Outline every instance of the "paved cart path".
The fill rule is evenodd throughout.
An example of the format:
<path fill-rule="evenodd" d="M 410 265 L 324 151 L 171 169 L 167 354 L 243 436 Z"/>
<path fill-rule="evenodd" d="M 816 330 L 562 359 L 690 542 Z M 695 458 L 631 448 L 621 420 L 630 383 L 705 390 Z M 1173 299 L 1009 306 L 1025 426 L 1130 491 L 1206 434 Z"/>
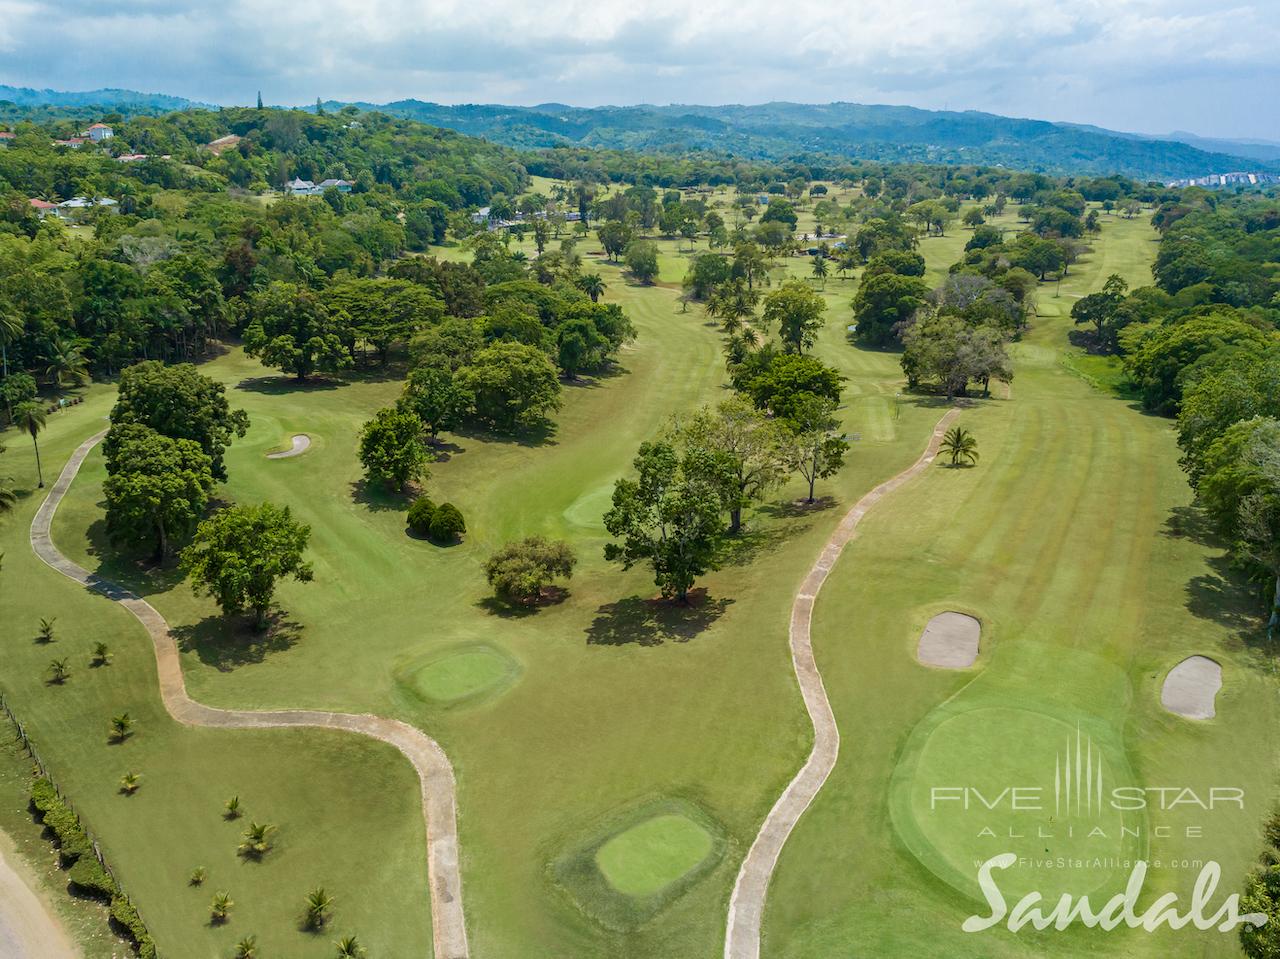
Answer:
<path fill-rule="evenodd" d="M 14 867 L 5 857 L 3 848 L 9 842 L 0 840 L 0 959 L 79 959 L 81 953 L 71 943 L 65 931 L 53 916 L 52 911 L 35 890 L 35 884 L 27 881 L 23 874 L 27 870 Z M 16 864 L 18 860 L 15 855 L 11 861 Z"/>
<path fill-rule="evenodd" d="M 768 887 L 781 850 L 794 827 L 820 790 L 835 765 L 839 749 L 839 733 L 825 688 L 813 656 L 810 631 L 812 614 L 817 594 L 864 516 L 878 501 L 924 471 L 934 460 L 945 433 L 960 412 L 952 408 L 938 422 L 923 454 L 912 466 L 868 491 L 845 515 L 812 566 L 793 602 L 789 636 L 793 665 L 814 732 L 814 745 L 807 760 L 771 809 L 742 864 L 729 903 L 724 954 L 725 959 L 758 959 L 760 952 L 760 932 Z"/>
<path fill-rule="evenodd" d="M 435 959 L 468 959 L 469 953 L 462 905 L 454 775 L 448 759 L 438 743 L 408 723 L 381 717 L 302 709 L 260 711 L 217 709 L 194 701 L 187 694 L 177 646 L 163 617 L 148 602 L 122 587 L 89 572 L 67 558 L 52 543 L 50 532 L 56 510 L 91 449 L 104 437 L 105 430 L 83 442 L 72 455 L 33 520 L 30 535 L 32 549 L 49 567 L 124 606 L 142 623 L 153 641 L 162 701 L 172 718 L 187 725 L 228 728 L 316 727 L 342 729 L 381 740 L 397 748 L 414 766 L 420 778 L 426 830 L 431 916 Z"/>

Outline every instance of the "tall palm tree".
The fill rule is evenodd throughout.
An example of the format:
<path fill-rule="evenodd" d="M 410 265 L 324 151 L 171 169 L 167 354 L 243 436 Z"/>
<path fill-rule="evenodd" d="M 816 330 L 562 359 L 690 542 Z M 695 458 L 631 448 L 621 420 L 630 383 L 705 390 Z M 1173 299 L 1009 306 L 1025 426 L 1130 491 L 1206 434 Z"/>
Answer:
<path fill-rule="evenodd" d="M 18 315 L 10 313 L 0 313 L 0 371 L 1 376 L 8 378 L 7 347 L 18 339 L 24 330 L 24 323 Z"/>
<path fill-rule="evenodd" d="M 35 401 L 26 401 L 14 409 L 14 421 L 18 428 L 27 432 L 31 437 L 35 448 L 38 476 L 38 487 L 42 489 L 44 485 L 37 436 L 46 426 L 47 416 L 44 407 Z"/>
<path fill-rule="evenodd" d="M 328 919 L 328 915 L 333 905 L 333 898 L 321 887 L 317 887 L 306 896 L 306 923 L 309 928 L 318 929 L 324 926 Z"/>
<path fill-rule="evenodd" d="M 606 291 L 606 285 L 601 275 L 594 273 L 583 275 L 580 279 L 579 284 L 580 288 L 590 297 L 593 303 L 598 301 L 599 297 Z"/>
<path fill-rule="evenodd" d="M 75 343 L 64 340 L 60 340 L 54 343 L 48 356 L 45 373 L 52 385 L 60 387 L 68 383 L 83 384 L 89 380 L 88 363 L 81 350 Z"/>
<path fill-rule="evenodd" d="M 951 466 L 956 467 L 975 464 L 979 458 L 976 439 L 971 432 L 957 425 L 946 432 L 940 448 L 943 453 L 949 456 Z"/>
<path fill-rule="evenodd" d="M 826 258 L 820 254 L 817 254 L 812 257 L 812 271 L 814 278 L 820 280 L 822 284 L 822 288 L 825 289 L 825 281 L 829 272 L 828 264 Z"/>

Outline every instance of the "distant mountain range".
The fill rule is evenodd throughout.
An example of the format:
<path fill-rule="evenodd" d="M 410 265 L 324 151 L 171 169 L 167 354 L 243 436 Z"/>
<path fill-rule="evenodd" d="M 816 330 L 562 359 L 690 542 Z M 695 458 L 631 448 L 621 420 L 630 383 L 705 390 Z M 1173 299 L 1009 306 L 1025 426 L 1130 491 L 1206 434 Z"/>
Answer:
<path fill-rule="evenodd" d="M 1142 179 L 1174 179 L 1237 171 L 1280 172 L 1280 142 L 1213 139 L 1180 132 L 1161 137 L 1113 131 L 1094 126 L 1013 118 L 975 111 L 935 111 L 906 107 L 835 102 L 821 105 L 778 102 L 755 105 L 647 105 L 582 108 L 553 103 L 534 106 L 447 105 L 408 99 L 383 104 L 329 101 L 326 110 L 349 105 L 413 119 L 520 148 L 566 145 L 659 151 L 705 150 L 758 159 L 783 159 L 813 152 L 875 160 L 985 164 L 1056 173 L 1093 174 L 1119 173 Z M 89 110 L 133 114 L 216 107 L 177 97 L 115 89 L 70 93 L 0 85 L 0 100 L 43 115 L 62 110 L 79 115 Z M 14 108 L 0 109 L 0 115 L 12 116 Z"/>
<path fill-rule="evenodd" d="M 143 93 L 123 89 L 109 88 L 80 92 L 67 92 L 0 85 L 0 102 L 7 101 L 21 107 L 97 108 L 124 113 L 151 113 L 168 112 L 196 107 L 211 107 L 211 105 L 169 95 Z"/>

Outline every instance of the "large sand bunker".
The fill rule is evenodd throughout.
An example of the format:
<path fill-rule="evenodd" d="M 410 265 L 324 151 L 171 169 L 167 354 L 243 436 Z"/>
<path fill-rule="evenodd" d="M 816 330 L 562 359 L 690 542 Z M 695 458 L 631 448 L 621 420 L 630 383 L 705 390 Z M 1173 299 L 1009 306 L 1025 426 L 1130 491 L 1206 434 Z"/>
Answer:
<path fill-rule="evenodd" d="M 1218 663 L 1204 656 L 1194 655 L 1177 664 L 1166 676 L 1161 695 L 1162 705 L 1171 712 L 1192 719 L 1209 719 L 1215 716 L 1215 697 L 1222 684 L 1222 670 Z"/>
<path fill-rule="evenodd" d="M 934 616 L 926 626 L 920 637 L 917 653 L 918 660 L 925 665 L 941 668 L 962 669 L 973 665 L 978 655 L 981 626 L 979 620 L 963 613 L 948 611 Z"/>

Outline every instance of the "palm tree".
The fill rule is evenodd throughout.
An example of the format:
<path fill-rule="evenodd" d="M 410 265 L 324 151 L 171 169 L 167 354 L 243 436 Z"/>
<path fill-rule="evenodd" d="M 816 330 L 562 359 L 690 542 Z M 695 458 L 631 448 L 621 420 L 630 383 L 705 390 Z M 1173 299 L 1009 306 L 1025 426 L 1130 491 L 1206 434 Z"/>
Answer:
<path fill-rule="evenodd" d="M 194 868 L 190 875 L 189 880 L 189 885 L 194 886 L 199 886 L 203 884 L 207 877 L 207 871 L 206 867 L 201 866 Z"/>
<path fill-rule="evenodd" d="M 246 937 L 236 944 L 234 959 L 256 959 L 257 954 L 256 937 L 251 935 Z"/>
<path fill-rule="evenodd" d="M 213 898 L 211 904 L 211 921 L 216 924 L 225 922 L 234 903 L 227 892 L 223 891 L 219 891 Z"/>
<path fill-rule="evenodd" d="M 13 313 L 0 313 L 0 369 L 4 378 L 8 378 L 7 346 L 17 340 L 24 331 L 24 324 L 22 318 Z"/>
<path fill-rule="evenodd" d="M 239 795 L 235 795 L 226 801 L 225 806 L 224 819 L 233 820 L 237 818 L 241 815 Z"/>
<path fill-rule="evenodd" d="M 95 643 L 93 662 L 99 665 L 107 665 L 110 661 L 111 655 L 108 644 L 102 641 Z"/>
<path fill-rule="evenodd" d="M 344 937 L 336 941 L 335 945 L 337 949 L 336 955 L 337 959 L 359 959 L 365 955 L 365 951 L 358 941 L 355 935 Z"/>
<path fill-rule="evenodd" d="M 69 664 L 67 659 L 53 659 L 49 665 L 47 670 L 50 676 L 50 683 L 60 685 L 64 683 L 70 674 Z"/>
<path fill-rule="evenodd" d="M 123 743 L 130 734 L 134 722 L 128 713 L 124 712 L 112 718 L 111 723 L 111 727 L 114 739 L 118 742 Z"/>
<path fill-rule="evenodd" d="M 976 439 L 970 431 L 958 426 L 950 428 L 945 435 L 940 448 L 943 453 L 949 455 L 951 467 L 957 467 L 963 465 L 970 466 L 976 463 L 979 457 Z"/>
<path fill-rule="evenodd" d="M 87 361 L 79 347 L 73 343 L 64 340 L 60 340 L 54 343 L 47 358 L 48 362 L 45 372 L 52 386 L 61 387 L 68 381 L 82 385 L 89 380 Z"/>
<path fill-rule="evenodd" d="M 54 625 L 57 617 L 47 618 L 42 618 L 40 621 L 37 639 L 40 643 L 45 644 L 53 642 L 55 638 Z"/>
<path fill-rule="evenodd" d="M 17 498 L 16 494 L 13 489 L 3 483 L 0 483 L 0 515 L 10 511 L 16 506 Z"/>
<path fill-rule="evenodd" d="M 328 919 L 328 914 L 333 904 L 333 898 L 321 887 L 317 887 L 306 896 L 306 925 L 312 929 L 318 929 L 324 926 Z"/>
<path fill-rule="evenodd" d="M 582 275 L 579 280 L 579 288 L 591 298 L 592 302 L 598 302 L 599 297 L 605 292 L 606 288 L 605 282 L 599 274 L 594 273 Z"/>
<path fill-rule="evenodd" d="M 822 284 L 822 288 L 825 289 L 825 281 L 829 272 L 828 264 L 826 259 L 822 254 L 817 254 L 812 257 L 812 271 L 814 278 L 820 280 Z"/>
<path fill-rule="evenodd" d="M 244 834 L 244 840 L 239 844 L 238 849 L 239 854 L 247 858 L 260 859 L 272 846 L 268 835 L 276 829 L 274 825 L 252 822 Z"/>
<path fill-rule="evenodd" d="M 140 785 L 141 775 L 133 771 L 129 771 L 121 778 L 120 785 L 121 791 L 127 795 L 132 795 L 136 792 Z"/>
<path fill-rule="evenodd" d="M 14 409 L 14 422 L 18 428 L 27 432 L 31 436 L 35 450 L 38 474 L 38 488 L 44 488 L 37 436 L 45 427 L 47 420 L 47 415 L 43 406 L 35 401 L 26 401 Z"/>

